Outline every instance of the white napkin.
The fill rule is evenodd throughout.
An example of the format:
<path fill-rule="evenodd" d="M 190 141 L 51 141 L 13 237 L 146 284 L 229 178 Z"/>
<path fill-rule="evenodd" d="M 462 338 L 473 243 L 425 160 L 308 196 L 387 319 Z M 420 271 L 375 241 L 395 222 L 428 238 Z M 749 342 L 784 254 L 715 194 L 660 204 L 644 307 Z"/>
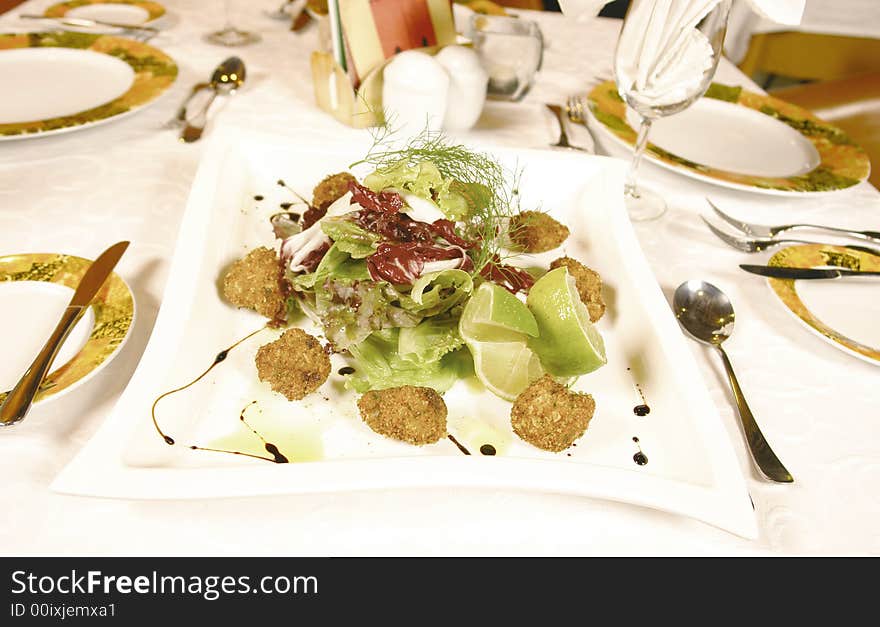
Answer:
<path fill-rule="evenodd" d="M 635 4 L 630 10 L 626 27 L 621 35 L 617 55 L 617 66 L 619 85 L 622 90 L 638 92 L 638 101 L 653 107 L 677 104 L 694 96 L 714 62 L 712 46 L 706 36 L 696 29 L 700 21 L 719 4 L 722 0 L 660 0 Z"/>
<path fill-rule="evenodd" d="M 764 17 L 779 23 L 793 25 L 799 24 L 802 18 L 806 0 L 748 0 L 753 10 Z M 599 12 L 610 0 L 558 0 L 561 9 L 564 14 L 579 20 L 595 17 Z"/>

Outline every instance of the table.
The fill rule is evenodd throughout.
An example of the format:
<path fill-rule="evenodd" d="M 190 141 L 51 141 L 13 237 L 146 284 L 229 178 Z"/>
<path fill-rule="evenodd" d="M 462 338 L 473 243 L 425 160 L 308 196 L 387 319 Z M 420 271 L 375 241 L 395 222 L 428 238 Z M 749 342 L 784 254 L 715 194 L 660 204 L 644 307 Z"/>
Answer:
<path fill-rule="evenodd" d="M 30 251 L 64 251 L 89 257 L 119 238 L 133 241 L 118 268 L 134 290 L 139 313 L 132 337 L 116 360 L 92 381 L 57 401 L 36 407 L 25 422 L 0 436 L 0 469 L 6 513 L 0 520 L 0 554 L 248 555 L 405 554 L 436 555 L 505 554 L 657 554 L 880 553 L 880 530 L 875 523 L 880 507 L 880 423 L 875 419 L 880 400 L 877 367 L 849 357 L 802 330 L 774 300 L 764 281 L 740 272 L 737 263 L 762 261 L 722 246 L 699 220 L 707 194 L 746 219 L 783 220 L 792 215 L 854 227 L 877 228 L 880 194 L 867 184 L 825 199 L 792 199 L 755 195 L 708 186 L 646 164 L 642 176 L 665 193 L 671 208 L 663 220 L 636 225 L 638 237 L 667 296 L 683 280 L 702 276 L 728 292 L 737 310 L 737 332 L 729 344 L 730 355 L 765 435 L 797 479 L 794 485 L 772 485 L 758 478 L 746 450 L 721 367 L 714 354 L 693 343 L 692 350 L 731 438 L 756 508 L 761 537 L 751 542 L 690 519 L 618 503 L 543 494 L 457 489 L 413 490 L 177 502 L 152 502 L 82 498 L 49 493 L 47 485 L 99 426 L 130 378 L 148 339 L 161 300 L 177 229 L 203 144 L 180 145 L 171 132 L 158 130 L 195 81 L 202 80 L 229 51 L 203 43 L 199 35 L 218 26 L 222 16 L 196 0 L 166 0 L 172 25 L 152 42 L 177 59 L 181 76 L 168 96 L 139 114 L 92 129 L 53 137 L 0 143 L 0 254 Z M 297 36 L 251 7 L 241 23 L 262 33 L 263 43 L 237 50 L 249 67 L 248 86 L 216 113 L 213 122 L 294 133 L 300 130 L 342 137 L 352 132 L 313 107 L 307 57 L 316 37 L 314 29 Z M 587 89 L 598 77 L 608 77 L 619 21 L 602 19 L 579 26 L 556 14 L 529 14 L 540 22 L 549 45 L 540 81 L 522 104 L 490 106 L 470 140 L 539 148 L 556 139 L 554 123 L 541 104 Z M 728 62 L 721 63 L 718 80 L 755 87 Z M 19 11 L 41 12 L 50 0 L 28 0 Z M 3 27 L 19 26 L 14 11 L 0 18 Z M 585 129 L 576 129 L 574 137 L 586 140 Z"/>

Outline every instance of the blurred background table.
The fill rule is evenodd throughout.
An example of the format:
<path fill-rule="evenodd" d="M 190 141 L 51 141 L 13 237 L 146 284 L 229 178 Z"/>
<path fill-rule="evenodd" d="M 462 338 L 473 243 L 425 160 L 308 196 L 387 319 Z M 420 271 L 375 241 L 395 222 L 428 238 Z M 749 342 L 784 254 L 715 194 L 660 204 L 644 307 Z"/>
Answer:
<path fill-rule="evenodd" d="M 117 359 L 90 382 L 56 402 L 36 407 L 25 423 L 0 435 L 0 462 L 7 513 L 0 520 L 0 554 L 266 554 L 627 554 L 880 553 L 876 520 L 880 511 L 880 424 L 874 419 L 880 398 L 876 367 L 849 357 L 801 329 L 778 304 L 763 280 L 741 273 L 736 264 L 763 261 L 768 255 L 748 256 L 723 246 L 698 220 L 708 195 L 745 219 L 773 223 L 797 217 L 856 228 L 877 228 L 880 194 L 868 184 L 822 198 L 770 197 L 711 187 L 646 163 L 643 178 L 665 194 L 671 209 L 660 221 L 635 225 L 641 244 L 667 296 L 683 280 L 700 277 L 711 281 L 729 293 L 737 310 L 737 333 L 728 348 L 762 430 L 798 481 L 793 485 L 772 485 L 756 477 L 743 440 L 723 372 L 713 354 L 695 344 L 691 347 L 736 450 L 756 508 L 761 537 L 753 543 L 687 518 L 611 502 L 546 494 L 450 489 L 412 490 L 176 502 L 127 501 L 73 497 L 49 493 L 48 484 L 102 423 L 129 379 L 146 344 L 160 304 L 178 227 L 204 143 L 181 145 L 173 132 L 160 130 L 189 89 L 230 53 L 239 54 L 248 65 L 248 85 L 213 115 L 212 125 L 234 125 L 288 135 L 359 136 L 314 107 L 308 60 L 317 38 L 314 27 L 295 34 L 260 13 L 277 7 L 278 2 L 241 3 L 235 20 L 262 35 L 262 43 L 234 50 L 207 45 L 200 37 L 223 22 L 221 4 L 194 0 L 165 0 L 170 26 L 150 42 L 175 57 L 180 67 L 178 82 L 162 100 L 135 115 L 102 126 L 63 135 L 0 143 L 0 254 L 54 250 L 91 257 L 111 242 L 129 238 L 133 243 L 117 269 L 134 289 L 138 317 L 132 337 Z M 476 128 L 462 139 L 540 149 L 556 139 L 555 122 L 542 104 L 587 92 L 598 80 L 611 78 L 611 63 L 620 21 L 605 18 L 577 25 L 557 13 L 528 13 L 541 24 L 548 47 L 539 81 L 521 104 L 490 103 Z M 51 1 L 31 0 L 0 18 L 4 30 L 26 26 L 15 17 L 18 12 L 40 13 Z M 756 85 L 725 60 L 716 80 L 755 89 Z M 574 129 L 575 139 L 590 140 L 585 129 Z"/>
<path fill-rule="evenodd" d="M 812 36 L 833 36 L 860 39 L 880 39 L 880 4 L 873 0 L 808 0 L 801 23 L 796 26 L 781 25 L 761 17 L 750 10 L 745 0 L 736 0 L 732 11 L 728 36 L 726 40 L 726 48 L 730 57 L 734 62 L 739 63 L 745 58 L 752 36 L 783 32 L 803 34 L 805 41 L 820 41 Z M 809 54 L 807 50 L 802 51 Z"/>

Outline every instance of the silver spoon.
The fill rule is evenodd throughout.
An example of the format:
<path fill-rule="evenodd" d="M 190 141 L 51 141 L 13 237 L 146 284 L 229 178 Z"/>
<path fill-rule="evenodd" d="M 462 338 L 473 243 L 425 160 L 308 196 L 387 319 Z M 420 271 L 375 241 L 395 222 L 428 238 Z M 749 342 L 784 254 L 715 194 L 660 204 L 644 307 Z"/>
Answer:
<path fill-rule="evenodd" d="M 792 476 L 773 452 L 759 428 L 740 388 L 731 363 L 721 345 L 732 333 L 735 316 L 731 302 L 721 290 L 709 283 L 697 280 L 683 282 L 676 290 L 673 299 L 674 312 L 681 326 L 693 339 L 716 348 L 721 355 L 737 404 L 741 421 L 752 456 L 757 466 L 765 476 L 773 481 L 787 483 L 795 481 Z"/>
<path fill-rule="evenodd" d="M 233 56 L 222 62 L 213 72 L 210 82 L 212 93 L 207 102 L 195 116 L 187 121 L 186 125 L 180 136 L 181 141 L 188 143 L 196 141 L 200 138 L 207 123 L 207 113 L 216 96 L 220 94 L 224 95 L 233 93 L 244 83 L 246 76 L 245 64 L 239 57 Z"/>

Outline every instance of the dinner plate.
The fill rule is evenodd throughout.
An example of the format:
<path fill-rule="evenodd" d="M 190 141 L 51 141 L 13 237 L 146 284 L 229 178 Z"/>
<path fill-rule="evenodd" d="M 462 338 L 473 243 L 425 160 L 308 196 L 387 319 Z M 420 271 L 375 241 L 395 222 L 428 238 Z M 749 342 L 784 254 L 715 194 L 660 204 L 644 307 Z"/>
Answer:
<path fill-rule="evenodd" d="M 647 159 L 661 166 L 694 178 L 725 187 L 762 193 L 787 195 L 835 191 L 848 188 L 867 179 L 870 172 L 870 160 L 864 149 L 854 143 L 842 130 L 818 118 L 807 110 L 775 98 L 734 87 L 713 83 L 704 97 L 680 113 L 656 120 L 652 125 L 649 143 L 645 152 Z M 635 143 L 639 123 L 636 114 L 627 108 L 612 80 L 596 86 L 588 96 L 588 106 L 594 127 L 618 144 L 631 148 Z"/>
<path fill-rule="evenodd" d="M 448 438 L 422 448 L 387 439 L 371 431 L 359 418 L 355 394 L 343 388 L 343 356 L 333 354 L 331 376 L 317 392 L 298 402 L 289 402 L 258 380 L 253 359 L 258 347 L 276 338 L 282 331 L 264 328 L 265 320 L 253 312 L 235 309 L 220 298 L 217 285 L 223 269 L 255 247 L 275 245 L 268 218 L 294 199 L 289 187 L 305 195 L 326 175 L 346 169 L 368 151 L 372 137 L 364 131 L 362 143 L 303 134 L 287 137 L 223 128 L 210 137 L 190 195 L 156 325 L 139 367 L 105 424 L 52 485 L 59 492 L 127 498 L 198 498 L 410 487 L 453 486 L 540 491 L 606 498 L 689 515 L 750 538 L 756 534 L 755 518 L 737 458 L 671 310 L 638 245 L 623 204 L 622 193 L 626 164 L 610 158 L 535 150 L 491 149 L 506 168 L 521 170 L 518 188 L 523 207 L 542 207 L 572 228 L 563 252 L 584 261 L 604 277 L 608 310 L 597 326 L 605 340 L 609 364 L 580 379 L 576 388 L 592 394 L 598 407 L 585 436 L 563 453 L 544 452 L 515 437 L 510 424 L 511 404 L 487 392 L 473 377 L 458 382 L 445 394 L 449 433 L 473 454 L 465 456 Z M 243 456 L 189 449 L 191 445 L 266 455 L 264 437 L 294 463 L 276 464 Z M 175 443 L 169 447 L 154 427 L 153 418 Z M 160 397 L 210 371 L 181 393 Z M 490 458 L 479 453 L 490 442 L 498 453 Z M 539 258 L 545 264 L 564 253 L 559 250 Z M 369 171 L 355 168 L 358 178 Z"/>
<path fill-rule="evenodd" d="M 138 110 L 152 102 L 169 89 L 176 78 L 178 69 L 174 61 L 160 50 L 140 42 L 115 36 L 67 32 L 39 32 L 41 33 L 0 34 L 0 71 L 8 88 L 0 102 L 0 141 L 41 136 L 84 128 L 115 119 Z"/>
<path fill-rule="evenodd" d="M 785 307 L 808 329 L 836 347 L 867 362 L 880 365 L 880 303 L 880 281 L 866 277 L 848 277 L 834 280 L 814 280 L 768 279 L 769 285 Z M 880 271 L 880 257 L 872 254 L 846 247 L 816 244 L 808 244 L 788 247 L 777 252 L 769 260 L 768 265 L 803 268 L 834 267 L 865 271 Z"/>
<path fill-rule="evenodd" d="M 42 348 L 61 317 L 82 277 L 93 261 L 72 255 L 27 253 L 0 257 L 0 343 L 3 347 L 4 360 L 0 360 L 0 403 L 3 400 Z M 86 381 L 112 360 L 127 339 L 134 317 L 134 301 L 130 289 L 118 275 L 113 273 L 98 292 L 87 310 L 61 348 L 53 364 L 53 370 L 46 376 L 35 397 L 35 403 L 56 398 Z"/>
<path fill-rule="evenodd" d="M 153 23 L 164 15 L 166 11 L 164 6 L 157 2 L 146 0 L 71 0 L 54 4 L 47 8 L 43 14 L 47 17 L 63 17 L 80 18 L 134 25 L 144 25 Z"/>

